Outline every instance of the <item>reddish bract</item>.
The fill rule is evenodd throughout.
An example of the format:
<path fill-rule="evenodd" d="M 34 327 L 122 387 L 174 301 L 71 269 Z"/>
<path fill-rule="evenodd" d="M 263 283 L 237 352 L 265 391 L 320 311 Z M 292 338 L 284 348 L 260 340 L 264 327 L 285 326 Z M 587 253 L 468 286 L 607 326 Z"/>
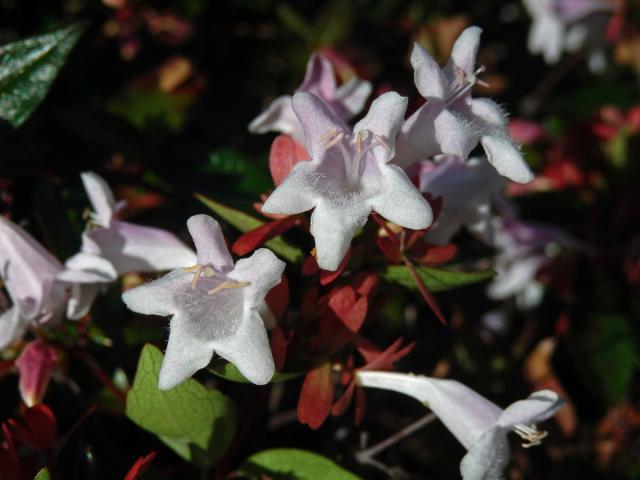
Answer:
<path fill-rule="evenodd" d="M 305 148 L 288 135 L 280 135 L 272 142 L 269 159 L 269 168 L 275 185 L 277 186 L 281 184 L 283 180 L 287 177 L 294 165 L 301 161 L 309 160 L 309 156 Z"/>
<path fill-rule="evenodd" d="M 9 419 L 8 422 L 17 440 L 32 447 L 42 451 L 49 451 L 53 449 L 57 440 L 57 421 L 52 411 L 45 404 L 39 404 L 24 411 L 20 420 Z"/>
<path fill-rule="evenodd" d="M 45 394 L 52 374 L 56 364 L 57 356 L 55 349 L 39 339 L 27 344 L 20 356 L 15 363 L 18 369 L 20 377 L 19 388 L 22 399 L 27 406 L 31 407 L 41 402 Z"/>
<path fill-rule="evenodd" d="M 259 227 L 244 234 L 236 240 L 231 249 L 233 253 L 241 256 L 250 253 L 268 241 L 284 233 L 297 224 L 298 218 L 294 216 L 290 216 L 279 220 L 264 224 Z"/>
<path fill-rule="evenodd" d="M 309 371 L 305 378 L 300 395 L 297 408 L 297 415 L 300 422 L 307 425 L 314 430 L 319 428 L 324 422 L 331 411 L 333 399 L 333 386 L 331 366 L 328 360 Z"/>

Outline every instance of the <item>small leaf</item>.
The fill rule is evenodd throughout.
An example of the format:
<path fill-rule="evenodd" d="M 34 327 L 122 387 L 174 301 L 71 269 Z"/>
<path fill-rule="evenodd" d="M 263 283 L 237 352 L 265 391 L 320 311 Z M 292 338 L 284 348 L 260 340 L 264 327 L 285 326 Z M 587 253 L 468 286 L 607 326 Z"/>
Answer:
<path fill-rule="evenodd" d="M 216 390 L 208 390 L 196 381 L 191 379 L 170 390 L 162 391 L 158 389 L 158 378 L 163 355 L 157 348 L 151 345 L 145 345 L 141 354 L 133 386 L 127 397 L 126 415 L 138 425 L 156 435 L 179 455 L 204 467 L 215 465 L 226 451 L 230 445 L 236 430 L 236 409 L 232 401 Z"/>
<path fill-rule="evenodd" d="M 236 240 L 231 249 L 233 253 L 240 256 L 248 254 L 264 244 L 268 241 L 277 237 L 289 230 L 299 222 L 297 216 L 289 216 L 267 223 L 265 223 L 259 227 L 244 234 Z"/>
<path fill-rule="evenodd" d="M 12 126 L 17 128 L 26 121 L 46 95 L 51 85 L 64 63 L 67 56 L 79 38 L 85 27 L 83 23 L 78 23 L 50 33 L 21 40 L 0 47 L 0 117 L 8 121 Z"/>
<path fill-rule="evenodd" d="M 331 366 L 330 361 L 326 361 L 308 372 L 305 378 L 300 395 L 297 407 L 297 416 L 299 421 L 304 424 L 315 430 L 321 426 L 329 415 L 331 411 L 333 400 L 333 384 Z"/>
<path fill-rule="evenodd" d="M 327 458 L 317 454 L 303 450 L 282 448 L 262 451 L 249 457 L 240 468 L 241 472 L 253 479 L 270 478 L 274 480 L 315 480 L 319 478 L 326 480 L 359 480 L 359 478 Z"/>
<path fill-rule="evenodd" d="M 233 208 L 228 207 L 202 195 L 196 193 L 196 198 L 209 208 L 219 217 L 241 232 L 248 232 L 262 226 L 266 223 L 257 219 L 250 215 Z M 304 255 L 300 249 L 289 244 L 282 237 L 277 237 L 268 241 L 265 245 L 282 258 L 290 262 L 295 263 L 303 259 Z"/>
<path fill-rule="evenodd" d="M 50 480 L 51 476 L 49 470 L 45 467 L 40 470 L 35 476 L 33 480 Z"/>
<path fill-rule="evenodd" d="M 242 375 L 234 364 L 220 360 L 214 360 L 212 367 L 208 369 L 209 371 L 217 376 L 233 382 L 250 384 L 250 382 Z M 296 372 L 280 372 L 276 371 L 269 383 L 280 383 L 299 376 L 305 372 L 294 371 Z"/>
<path fill-rule="evenodd" d="M 416 270 L 427 287 L 431 292 L 443 291 L 483 281 L 491 278 L 495 275 L 495 271 L 463 272 L 425 267 L 416 267 Z M 392 282 L 397 283 L 413 290 L 417 290 L 417 287 L 407 267 L 403 265 L 388 266 L 380 275 L 386 280 Z"/>
<path fill-rule="evenodd" d="M 288 135 L 280 135 L 272 142 L 269 159 L 269 167 L 272 178 L 276 186 L 280 185 L 297 163 L 301 161 L 309 160 L 308 154 L 303 146 L 299 144 Z"/>

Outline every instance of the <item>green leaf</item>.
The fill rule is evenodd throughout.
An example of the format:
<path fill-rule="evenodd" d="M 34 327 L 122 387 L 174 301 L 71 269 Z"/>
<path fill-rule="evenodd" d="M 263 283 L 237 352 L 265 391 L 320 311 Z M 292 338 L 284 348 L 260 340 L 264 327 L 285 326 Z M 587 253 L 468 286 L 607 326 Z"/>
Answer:
<path fill-rule="evenodd" d="M 425 267 L 417 267 L 415 268 L 429 290 L 433 292 L 443 291 L 483 281 L 491 278 L 496 275 L 494 271 L 463 272 L 457 271 Z M 391 282 L 397 283 L 413 290 L 417 290 L 417 287 L 407 267 L 403 265 L 394 265 L 386 268 L 381 274 L 384 279 Z"/>
<path fill-rule="evenodd" d="M 585 383 L 592 393 L 606 408 L 617 404 L 629 390 L 633 381 L 635 373 L 639 365 L 638 348 L 634 339 L 634 333 L 628 322 L 623 316 L 615 314 L 599 314 L 589 318 L 585 325 L 573 339 L 573 350 L 575 357 L 575 363 L 578 367 Z"/>
<path fill-rule="evenodd" d="M 35 476 L 33 480 L 50 480 L 51 476 L 49 470 L 45 467 L 40 470 Z"/>
<path fill-rule="evenodd" d="M 219 217 L 241 232 L 247 232 L 255 229 L 266 223 L 248 214 L 219 203 L 203 195 L 196 194 L 196 198 L 209 208 Z M 301 249 L 291 245 L 281 237 L 277 237 L 264 244 L 280 257 L 290 262 L 295 263 L 304 259 L 304 254 Z"/>
<path fill-rule="evenodd" d="M 262 451 L 249 457 L 239 469 L 242 473 L 255 479 L 266 478 L 271 478 L 275 480 L 314 480 L 320 478 L 324 480 L 359 480 L 357 476 L 339 466 L 334 462 L 320 455 L 303 450 L 282 448 Z"/>
<path fill-rule="evenodd" d="M 212 373 L 224 379 L 238 383 L 250 383 L 240 372 L 235 365 L 229 362 L 219 361 L 214 361 L 212 368 L 207 369 Z M 300 376 L 306 372 L 301 371 L 289 372 L 280 372 L 276 371 L 273 377 L 269 383 L 280 383 Z"/>
<path fill-rule="evenodd" d="M 16 128 L 26 121 L 46 95 L 51 85 L 64 63 L 67 56 L 81 35 L 85 27 L 85 23 L 77 23 L 68 27 L 50 33 L 21 40 L 0 47 L 0 117 L 8 121 L 12 126 Z"/>
<path fill-rule="evenodd" d="M 158 378 L 163 356 L 157 348 L 146 344 L 141 353 L 133 386 L 128 395 L 126 405 L 126 415 L 139 426 L 155 435 L 182 457 L 201 466 L 206 467 L 216 464 L 231 444 L 237 426 L 236 409 L 232 401 L 216 390 L 209 390 L 193 379 L 187 381 L 170 390 L 162 391 L 158 389 Z"/>

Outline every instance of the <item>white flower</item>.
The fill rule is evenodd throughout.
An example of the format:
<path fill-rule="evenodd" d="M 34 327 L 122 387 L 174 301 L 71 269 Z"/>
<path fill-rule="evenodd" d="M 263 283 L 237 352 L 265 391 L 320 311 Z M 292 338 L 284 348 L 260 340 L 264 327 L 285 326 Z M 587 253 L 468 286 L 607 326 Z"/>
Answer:
<path fill-rule="evenodd" d="M 472 86 L 479 82 L 478 75 L 484 70 L 475 66 L 481 31 L 478 27 L 466 28 L 455 42 L 449 62 L 442 70 L 428 52 L 416 43 L 411 56 L 417 90 L 428 101 L 404 123 L 398 137 L 398 150 L 395 162 L 406 167 L 418 160 L 428 158 L 442 153 L 455 155 L 465 159 L 477 144 L 481 143 L 489 161 L 501 175 L 520 183 L 529 182 L 533 177 L 517 146 L 513 142 L 508 133 L 505 114 L 495 102 L 486 98 L 474 99 L 471 95 Z"/>
<path fill-rule="evenodd" d="M 197 250 L 197 262 L 193 267 L 176 269 L 159 279 L 127 291 L 122 296 L 129 309 L 142 314 L 166 316 L 171 316 L 169 339 L 159 378 L 159 387 L 164 390 L 174 387 L 208 364 L 215 353 L 233 363 L 246 378 L 256 384 L 267 384 L 274 373 L 274 364 L 264 323 L 258 312 L 263 305 L 265 296 L 280 280 L 285 264 L 267 249 L 259 249 L 249 258 L 240 260 L 234 265 L 225 243 L 219 224 L 212 218 L 206 215 L 195 215 L 188 220 L 187 225 Z"/>
<path fill-rule="evenodd" d="M 390 221 L 410 229 L 423 229 L 430 225 L 432 218 L 431 208 L 400 167 L 389 163 L 394 153 L 395 139 L 406 109 L 407 99 L 394 92 L 384 93 L 373 102 L 367 115 L 355 125 L 353 132 L 317 97 L 310 93 L 300 92 L 293 97 L 293 108 L 304 128 L 306 146 L 312 160 L 299 162 L 265 202 L 263 208 L 265 213 L 295 214 L 314 209 L 311 219 L 311 232 L 315 239 L 318 265 L 324 270 L 336 270 L 344 256 L 356 231 L 365 224 L 370 213 L 374 210 Z"/>
<path fill-rule="evenodd" d="M 430 229 L 426 237 L 429 242 L 437 244 L 447 244 L 463 225 L 471 232 L 487 243 L 491 244 L 493 234 L 491 205 L 493 200 L 505 183 L 504 178 L 498 175 L 493 167 L 482 157 L 471 158 L 466 162 L 458 157 L 447 155 L 442 158 L 437 158 L 435 162 L 429 161 L 420 162 L 419 179 L 419 187 L 421 191 L 443 199 L 443 206 L 436 222 Z"/>
<path fill-rule="evenodd" d="M 362 386 L 395 391 L 415 398 L 433 411 L 449 430 L 468 451 L 460 465 L 460 471 L 464 480 L 486 480 L 502 478 L 502 473 L 509 460 L 508 432 L 513 431 L 524 439 L 523 448 L 539 445 L 547 433 L 536 429 L 535 424 L 552 417 L 564 402 L 551 390 L 543 390 L 532 393 L 527 399 L 515 402 L 504 410 L 459 382 L 393 372 L 373 371 L 358 371 L 357 382 Z"/>
<path fill-rule="evenodd" d="M 332 63 L 319 53 L 313 53 L 309 59 L 305 76 L 303 83 L 298 87 L 297 92 L 308 92 L 320 97 L 336 116 L 344 121 L 348 120 L 362 111 L 365 103 L 371 92 L 372 88 L 369 82 L 353 77 L 338 88 Z M 302 126 L 292 108 L 292 97 L 288 94 L 275 99 L 268 108 L 251 122 L 248 130 L 253 133 L 266 133 L 270 131 L 275 131 L 290 135 L 299 143 L 304 143 L 304 132 Z"/>

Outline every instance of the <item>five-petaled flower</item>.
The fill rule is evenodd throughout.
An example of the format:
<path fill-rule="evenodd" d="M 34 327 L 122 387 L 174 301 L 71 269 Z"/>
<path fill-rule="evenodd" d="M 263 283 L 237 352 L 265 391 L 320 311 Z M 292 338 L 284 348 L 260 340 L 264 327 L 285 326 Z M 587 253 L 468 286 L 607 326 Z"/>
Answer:
<path fill-rule="evenodd" d="M 206 215 L 195 215 L 188 220 L 187 225 L 197 250 L 197 263 L 190 267 L 177 269 L 154 281 L 127 291 L 123 295 L 123 300 L 130 309 L 136 312 L 150 315 L 171 316 L 169 339 L 159 378 L 159 387 L 164 390 L 174 387 L 208 364 L 214 352 L 234 364 L 247 379 L 256 384 L 267 384 L 274 373 L 274 364 L 265 326 L 258 310 L 263 308 L 265 294 L 280 282 L 285 264 L 267 249 L 258 249 L 251 257 L 239 260 L 234 266 L 219 225 L 214 219 Z"/>
<path fill-rule="evenodd" d="M 473 148 L 480 142 L 490 162 L 500 174 L 516 182 L 526 183 L 534 177 L 518 149 L 508 134 L 505 112 L 493 101 L 485 98 L 474 99 L 471 95 L 472 86 L 482 81 L 477 78 L 484 68 L 476 68 L 476 56 L 479 45 L 481 29 L 475 26 L 465 29 L 455 43 L 448 63 L 442 70 L 431 55 L 416 43 L 410 57 L 414 69 L 416 86 L 421 95 L 427 99 L 426 103 L 407 119 L 398 136 L 398 147 L 395 163 L 406 167 L 418 160 L 428 158 L 443 153 L 455 155 L 466 159 Z"/>
<path fill-rule="evenodd" d="M 348 120 L 362 111 L 366 101 L 372 91 L 371 83 L 353 76 L 350 80 L 338 87 L 336 83 L 336 76 L 331 62 L 319 53 L 313 53 L 309 59 L 305 76 L 303 83 L 298 87 L 297 92 L 308 92 L 320 97 L 336 116 L 344 121 Z M 273 131 L 290 135 L 299 143 L 304 143 L 304 131 L 292 108 L 292 97 L 288 95 L 282 95 L 272 102 L 269 107 L 251 122 L 248 130 L 253 133 L 265 133 Z"/>
<path fill-rule="evenodd" d="M 392 222 L 411 229 L 423 229 L 429 226 L 432 220 L 431 208 L 400 167 L 389 162 L 394 154 L 395 139 L 406 109 L 407 99 L 394 92 L 384 93 L 373 102 L 367 115 L 354 126 L 353 133 L 317 96 L 301 91 L 293 97 L 293 108 L 305 130 L 305 143 L 312 160 L 299 162 L 263 205 L 264 213 L 295 214 L 314 209 L 311 218 L 311 232 L 315 239 L 318 265 L 324 270 L 336 270 L 344 256 L 356 231 L 365 224 L 372 209 Z"/>
<path fill-rule="evenodd" d="M 523 447 L 528 448 L 539 444 L 548 432 L 536 430 L 535 424 L 552 417 L 564 403 L 554 391 L 543 390 L 532 393 L 527 399 L 518 401 L 503 410 L 492 402 L 457 381 L 431 378 L 424 376 L 382 371 L 363 371 L 357 372 L 357 382 L 360 386 L 383 389 L 397 392 L 413 397 L 432 410 L 448 429 L 468 451 L 459 466 L 464 480 L 486 480 L 502 478 L 502 473 L 509 460 L 509 446 L 506 434 L 511 430 L 524 439 Z"/>

